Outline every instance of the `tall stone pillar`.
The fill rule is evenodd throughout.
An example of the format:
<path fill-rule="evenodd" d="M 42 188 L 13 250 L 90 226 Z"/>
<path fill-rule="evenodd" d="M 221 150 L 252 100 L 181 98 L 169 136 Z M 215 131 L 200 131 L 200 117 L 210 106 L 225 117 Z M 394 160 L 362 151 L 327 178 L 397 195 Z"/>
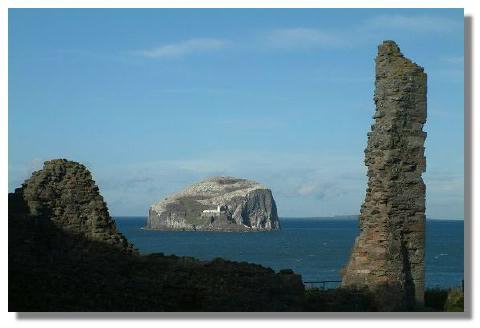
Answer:
<path fill-rule="evenodd" d="M 374 117 L 375 121 L 368 135 L 368 143 L 365 153 L 365 163 L 368 168 L 368 185 L 364 202 L 361 208 L 359 222 L 361 233 L 356 239 L 350 258 L 342 272 L 342 287 L 366 287 L 373 291 L 383 310 L 407 310 L 423 304 L 424 298 L 425 202 L 425 185 L 421 176 L 426 168 L 426 160 L 424 156 L 424 145 L 426 134 L 423 130 L 423 126 L 426 121 L 426 105 L 427 77 L 422 68 L 404 57 L 396 43 L 392 41 L 384 41 L 378 48 L 376 60 L 375 100 L 376 108 Z"/>

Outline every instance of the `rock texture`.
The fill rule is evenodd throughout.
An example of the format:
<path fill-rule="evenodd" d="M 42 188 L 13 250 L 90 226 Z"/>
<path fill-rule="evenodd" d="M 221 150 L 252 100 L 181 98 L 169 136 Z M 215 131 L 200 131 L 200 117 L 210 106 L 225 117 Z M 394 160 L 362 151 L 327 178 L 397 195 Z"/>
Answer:
<path fill-rule="evenodd" d="M 47 161 L 42 170 L 33 173 L 32 177 L 13 193 L 9 194 L 8 228 L 9 258 L 8 267 L 9 283 L 9 311 L 183 311 L 298 311 L 302 309 L 304 300 L 304 288 L 301 277 L 290 270 L 274 271 L 259 265 L 227 261 L 219 258 L 212 261 L 201 261 L 188 257 L 166 256 L 162 254 L 139 255 L 132 246 L 117 230 L 104 202 L 87 169 L 81 164 L 64 160 Z"/>
<path fill-rule="evenodd" d="M 44 163 L 43 169 L 33 173 L 30 179 L 26 180 L 21 187 L 15 190 L 11 200 L 24 201 L 28 208 L 33 224 L 43 224 L 47 221 L 51 221 L 57 226 L 68 232 L 82 235 L 89 239 L 105 242 L 127 252 L 134 252 L 133 247 L 117 229 L 115 223 L 110 216 L 105 202 L 89 171 L 84 165 L 63 159 L 56 159 Z"/>
<path fill-rule="evenodd" d="M 421 176 L 426 168 L 426 160 L 424 156 L 424 145 L 426 134 L 422 129 L 426 119 L 426 105 L 427 77 L 422 68 L 404 57 L 394 41 L 385 41 L 379 46 L 376 61 L 375 101 L 376 109 L 374 117 L 375 123 L 368 135 L 368 143 L 365 153 L 365 163 L 368 168 L 368 184 L 365 201 L 361 208 L 359 221 L 361 232 L 354 245 L 350 259 L 343 270 L 342 286 L 366 286 L 375 291 L 383 310 L 406 310 L 423 303 L 424 287 L 425 196 L 425 186 Z"/>
<path fill-rule="evenodd" d="M 166 198 L 150 207 L 146 228 L 162 230 L 241 231 L 262 231 L 279 229 L 280 225 L 275 202 L 271 191 L 264 186 L 254 181 L 229 177 L 214 177 L 195 184 L 182 191 Z M 219 212 L 214 211 L 219 208 Z"/>

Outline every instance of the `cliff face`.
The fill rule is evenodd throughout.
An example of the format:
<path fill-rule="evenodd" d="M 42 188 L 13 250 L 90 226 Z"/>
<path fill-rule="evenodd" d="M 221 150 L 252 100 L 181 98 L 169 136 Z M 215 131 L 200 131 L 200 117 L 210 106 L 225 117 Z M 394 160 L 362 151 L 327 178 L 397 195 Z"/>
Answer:
<path fill-rule="evenodd" d="M 16 189 L 13 195 L 11 195 L 12 202 L 24 202 L 27 206 L 33 224 L 43 224 L 49 220 L 58 227 L 70 233 L 83 235 L 88 239 L 101 241 L 114 246 L 126 252 L 134 251 L 133 247 L 117 229 L 115 223 L 110 216 L 106 204 L 88 170 L 84 165 L 63 159 L 58 159 L 45 162 L 42 169 L 33 173 L 31 177 L 23 183 L 21 187 Z"/>
<path fill-rule="evenodd" d="M 379 46 L 376 61 L 375 102 L 376 104 L 375 123 L 368 135 L 368 143 L 365 153 L 365 163 L 368 168 L 368 185 L 365 198 L 360 215 L 360 233 L 355 242 L 350 259 L 343 271 L 343 286 L 365 286 L 376 291 L 384 310 L 405 310 L 423 304 L 424 286 L 425 197 L 425 186 L 421 176 L 426 168 L 426 160 L 424 156 L 424 145 L 426 134 L 422 129 L 426 119 L 426 103 L 427 77 L 422 68 L 404 57 L 399 48 L 393 41 L 386 41 Z"/>
<path fill-rule="evenodd" d="M 215 177 L 192 185 L 183 191 L 170 196 L 150 207 L 146 229 L 171 230 L 232 231 L 258 231 L 275 230 L 280 228 L 275 201 L 270 190 L 264 186 L 254 181 L 229 177 Z"/>

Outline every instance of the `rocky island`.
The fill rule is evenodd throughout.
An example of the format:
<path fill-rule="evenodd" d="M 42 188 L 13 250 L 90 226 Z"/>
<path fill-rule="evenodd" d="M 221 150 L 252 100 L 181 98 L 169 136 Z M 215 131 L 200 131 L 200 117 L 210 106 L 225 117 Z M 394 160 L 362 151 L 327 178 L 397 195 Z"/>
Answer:
<path fill-rule="evenodd" d="M 267 231 L 280 229 L 276 205 L 270 189 L 255 181 L 231 177 L 213 177 L 190 186 L 180 192 L 171 195 L 150 207 L 148 219 L 145 228 L 156 230 L 204 231 Z"/>

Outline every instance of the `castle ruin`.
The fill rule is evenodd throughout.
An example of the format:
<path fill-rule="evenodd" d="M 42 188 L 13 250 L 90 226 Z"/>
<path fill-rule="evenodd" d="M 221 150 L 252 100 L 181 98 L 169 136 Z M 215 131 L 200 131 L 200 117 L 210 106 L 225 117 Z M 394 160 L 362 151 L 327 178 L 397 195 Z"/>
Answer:
<path fill-rule="evenodd" d="M 392 41 L 384 41 L 378 48 L 374 100 L 376 105 L 375 120 L 368 135 L 368 143 L 365 153 L 365 163 L 368 168 L 368 185 L 364 202 L 361 208 L 359 222 L 361 232 L 355 241 L 350 258 L 342 273 L 342 287 L 366 287 L 373 292 L 383 311 L 410 310 L 423 304 L 424 294 L 425 213 L 425 185 L 422 179 L 422 174 L 426 168 L 426 160 L 424 156 L 424 145 L 426 134 L 423 130 L 427 115 L 426 108 L 427 76 L 422 68 L 404 57 L 396 43 Z"/>

